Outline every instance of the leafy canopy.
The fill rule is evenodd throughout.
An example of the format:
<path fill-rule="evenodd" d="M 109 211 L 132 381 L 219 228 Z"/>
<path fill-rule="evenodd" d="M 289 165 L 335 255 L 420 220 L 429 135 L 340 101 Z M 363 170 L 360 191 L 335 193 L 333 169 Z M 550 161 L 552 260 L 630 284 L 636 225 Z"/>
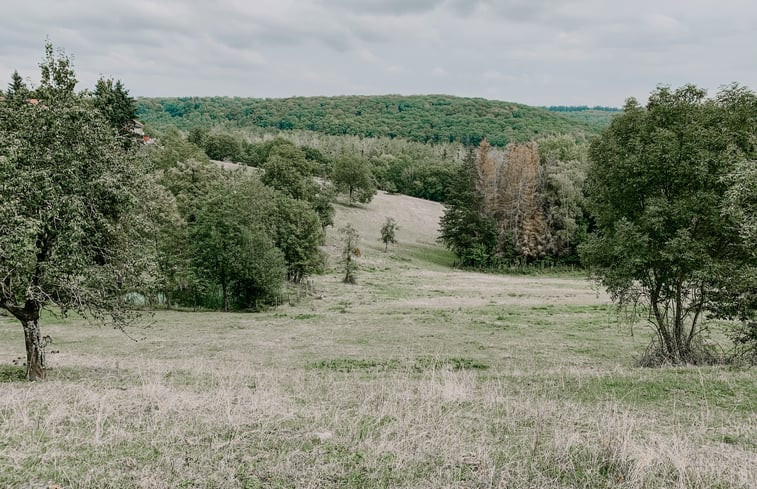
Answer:
<path fill-rule="evenodd" d="M 151 227 L 144 211 L 144 202 L 150 199 L 152 188 L 139 159 L 121 146 L 117 133 L 94 106 L 88 93 L 74 91 L 77 82 L 70 60 L 48 43 L 45 48 L 45 57 L 41 64 L 41 83 L 34 93 L 38 101 L 17 99 L 0 103 L 0 305 L 23 323 L 27 348 L 27 378 L 44 378 L 44 347 L 39 340 L 39 318 L 42 307 L 56 308 L 63 313 L 72 310 L 86 316 L 103 317 L 108 315 L 121 325 L 127 317 L 125 299 L 127 293 L 150 281 L 152 250 L 146 235 Z"/>
<path fill-rule="evenodd" d="M 707 309 L 713 310 L 723 305 L 723 301 L 740 301 L 745 284 L 744 277 L 754 272 L 755 255 L 738 222 L 738 199 L 725 199 L 734 189 L 730 176 L 745 161 L 754 161 L 757 115 L 755 94 L 737 85 L 727 88 L 711 99 L 706 98 L 705 91 L 693 86 L 685 86 L 675 90 L 663 87 L 652 93 L 645 109 L 632 99 L 626 104 L 623 115 L 617 117 L 590 149 L 591 166 L 588 179 L 588 205 L 596 222 L 597 232 L 583 248 L 582 257 L 617 302 L 623 305 L 639 305 L 657 334 L 657 350 L 663 359 L 675 363 L 704 361 L 696 344 L 704 330 L 703 319 Z"/>

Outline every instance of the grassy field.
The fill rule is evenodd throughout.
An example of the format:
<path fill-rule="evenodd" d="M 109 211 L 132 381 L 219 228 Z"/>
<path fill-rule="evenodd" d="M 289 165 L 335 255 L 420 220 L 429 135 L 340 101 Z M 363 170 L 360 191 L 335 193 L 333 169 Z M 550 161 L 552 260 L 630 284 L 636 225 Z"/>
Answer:
<path fill-rule="evenodd" d="M 615 319 L 606 296 L 583 279 L 572 276 L 499 276 L 450 270 L 451 256 L 432 244 L 440 207 L 413 198 L 380 194 L 368 208 L 340 207 L 337 220 L 353 222 L 363 237 L 357 286 L 342 285 L 337 265 L 313 282 L 297 303 L 258 314 L 159 312 L 130 332 L 136 343 L 121 333 L 74 319 L 43 318 L 43 334 L 51 335 L 49 381 L 33 384 L 22 382 L 12 361 L 24 353 L 21 325 L 0 316 L 0 487 L 25 488 L 233 488 L 400 487 L 412 488 L 638 487 L 757 488 L 757 376 L 754 370 L 721 367 L 642 369 L 633 365 L 648 343 L 646 332 L 638 327 L 633 335 Z M 386 215 L 398 218 L 400 243 L 384 253 L 377 232 Z M 334 230 L 324 249 L 333 256 L 337 249 Z"/>

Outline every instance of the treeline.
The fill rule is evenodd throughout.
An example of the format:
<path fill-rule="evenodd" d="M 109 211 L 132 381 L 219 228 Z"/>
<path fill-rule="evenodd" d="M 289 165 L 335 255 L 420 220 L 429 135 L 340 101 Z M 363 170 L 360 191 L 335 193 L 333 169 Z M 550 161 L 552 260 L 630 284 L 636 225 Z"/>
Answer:
<path fill-rule="evenodd" d="M 476 149 L 472 148 L 456 174 L 449 192 L 446 211 L 441 222 L 440 241 L 457 254 L 461 266 L 477 268 L 499 269 L 530 264 L 538 261 L 574 265 L 580 264 L 576 247 L 585 239 L 590 222 L 584 207 L 585 198 L 583 188 L 587 172 L 587 144 L 566 135 L 546 137 L 536 142 L 509 145 L 502 151 L 496 150 L 484 140 Z"/>
<path fill-rule="evenodd" d="M 308 130 L 333 135 L 350 135 L 368 137 L 402 138 L 423 143 L 457 143 L 475 146 L 485 139 L 494 146 L 504 146 L 512 142 L 524 142 L 550 134 L 569 134 L 579 136 L 598 133 L 604 125 L 573 120 L 545 109 L 508 102 L 438 95 L 409 96 L 387 95 L 379 96 L 300 97 L 281 99 L 232 98 L 224 97 L 144 98 L 138 100 L 137 113 L 146 123 L 159 127 L 174 125 L 184 130 L 199 126 L 208 127 L 220 125 L 239 128 L 261 128 L 281 130 Z"/>
<path fill-rule="evenodd" d="M 276 137 L 265 133 L 260 134 L 220 129 L 211 130 L 200 126 L 191 129 L 188 134 L 188 140 L 204 151 L 211 160 L 224 160 L 262 168 L 272 149 L 282 144 L 293 144 L 298 146 L 313 169 L 315 176 L 332 179 L 336 183 L 345 181 L 345 172 L 335 174 L 339 169 L 334 165 L 349 156 L 352 166 L 364 167 L 362 182 L 356 186 L 365 189 L 373 187 L 392 193 L 398 193 L 439 202 L 445 202 L 454 176 L 464 154 L 464 148 L 460 145 L 452 144 L 430 145 L 398 139 L 380 138 L 364 138 L 353 136 L 329 136 L 313 132 L 295 131 L 281 131 L 276 133 Z"/>
<path fill-rule="evenodd" d="M 549 106 L 545 107 L 547 110 L 555 112 L 580 112 L 592 110 L 595 111 L 616 112 L 620 112 L 623 110 L 617 107 L 601 106 L 596 106 L 590 107 L 585 105 L 573 106 L 568 106 L 561 105 L 557 106 Z"/>

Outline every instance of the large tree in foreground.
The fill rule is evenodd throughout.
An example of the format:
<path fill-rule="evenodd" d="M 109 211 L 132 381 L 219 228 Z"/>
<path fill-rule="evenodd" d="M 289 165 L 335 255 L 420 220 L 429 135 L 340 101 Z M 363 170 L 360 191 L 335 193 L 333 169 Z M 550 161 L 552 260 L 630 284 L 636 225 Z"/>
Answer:
<path fill-rule="evenodd" d="M 113 129 L 93 105 L 88 95 L 75 92 L 76 80 L 69 59 L 47 44 L 45 58 L 41 64 L 41 83 L 34 93 L 39 103 L 22 102 L 0 103 L 0 305 L 21 322 L 24 331 L 27 357 L 27 379 L 33 380 L 45 378 L 45 357 L 39 322 L 42 308 L 54 308 L 65 314 L 69 309 L 89 317 L 100 317 L 107 312 L 116 321 L 123 321 L 125 310 L 124 297 L 136 281 L 145 277 L 144 250 L 139 245 L 141 232 L 149 229 L 134 212 L 149 195 L 140 185 L 143 180 L 136 160 L 123 150 Z"/>
<path fill-rule="evenodd" d="M 737 309 L 742 317 L 754 313 L 742 299 L 754 293 L 742 279 L 754 275 L 756 263 L 743 222 L 739 223 L 738 198 L 727 198 L 734 193 L 734 172 L 755 159 L 755 135 L 757 131 L 757 99 L 754 92 L 732 85 L 710 100 L 698 87 L 686 86 L 676 90 L 661 87 L 652 93 L 645 109 L 632 99 L 626 104 L 623 115 L 616 117 L 590 149 L 591 165 L 588 180 L 588 205 L 596 222 L 596 234 L 582 247 L 582 257 L 616 301 L 644 314 L 656 334 L 655 348 L 659 359 L 672 363 L 696 363 L 703 360 L 700 338 L 706 327 L 705 319 L 712 311 L 729 318 Z M 734 307 L 720 308 L 724 300 L 735 302 Z"/>

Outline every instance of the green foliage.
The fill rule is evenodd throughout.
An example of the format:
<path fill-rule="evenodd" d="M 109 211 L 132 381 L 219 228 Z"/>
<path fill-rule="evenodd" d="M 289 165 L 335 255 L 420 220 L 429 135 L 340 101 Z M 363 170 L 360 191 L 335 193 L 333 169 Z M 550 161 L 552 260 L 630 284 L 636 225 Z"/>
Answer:
<path fill-rule="evenodd" d="M 439 241 L 456 254 L 460 260 L 460 265 L 465 267 L 482 268 L 492 265 L 497 245 L 497 232 L 494 220 L 484 214 L 484 201 L 476 186 L 478 175 L 475 163 L 475 152 L 471 149 L 464 163 L 458 170 L 457 174 L 449 191 L 445 212 L 441 219 Z"/>
<path fill-rule="evenodd" d="M 152 145 L 146 149 L 150 166 L 152 170 L 164 170 L 169 171 L 173 169 L 178 165 L 184 164 L 190 161 L 205 163 L 209 163 L 209 159 L 205 152 L 195 144 L 184 139 L 183 135 L 174 127 L 169 127 L 158 136 L 159 144 Z"/>
<path fill-rule="evenodd" d="M 237 174 L 237 180 L 228 182 L 226 190 L 210 196 L 197 211 L 196 220 L 189 225 L 193 262 L 202 275 L 221 287 L 223 310 L 229 310 L 232 305 L 237 308 L 257 308 L 260 303 L 270 302 L 278 293 L 286 269 L 284 258 L 262 226 L 267 209 L 267 196 L 261 184 L 253 179 L 245 179 Z"/>
<path fill-rule="evenodd" d="M 35 90 L 35 94 L 39 99 L 48 100 L 62 100 L 80 97 L 75 91 L 75 87 L 78 82 L 76 78 L 72 63 L 62 50 L 56 50 L 50 41 L 45 43 L 45 56 L 43 61 L 39 64 L 41 76 L 40 86 Z"/>
<path fill-rule="evenodd" d="M 331 178 L 338 192 L 348 193 L 349 203 L 357 202 L 366 203 L 370 202 L 376 193 L 376 188 L 372 173 L 367 161 L 360 157 L 349 155 L 343 155 L 335 161 Z"/>
<path fill-rule="evenodd" d="M 584 106 L 549 106 L 548 110 L 559 113 L 562 116 L 570 120 L 586 124 L 598 131 L 607 127 L 611 122 L 613 118 L 623 110 L 618 108 L 596 106 L 592 107 Z"/>
<path fill-rule="evenodd" d="M 324 267 L 324 257 L 318 247 L 322 244 L 324 237 L 320 218 L 307 202 L 290 198 L 284 195 L 278 195 L 270 219 L 272 225 L 274 242 L 277 248 L 281 250 L 285 259 L 288 280 L 298 283 L 305 277 L 322 271 Z"/>
<path fill-rule="evenodd" d="M 373 173 L 380 189 L 390 192 L 396 192 L 411 196 L 439 202 L 446 202 L 449 188 L 452 184 L 459 164 L 447 161 L 415 156 L 408 154 L 402 154 L 396 157 L 389 155 L 383 158 L 375 158 L 371 161 Z"/>
<path fill-rule="evenodd" d="M 552 136 L 539 140 L 539 151 L 542 168 L 542 185 L 540 191 L 540 203 L 545 215 L 549 231 L 548 248 L 549 254 L 556 262 L 578 264 L 577 245 L 585 239 L 587 233 L 588 221 L 584 208 L 585 202 L 583 189 L 588 167 L 587 145 L 578 143 L 566 134 L 559 136 Z"/>
<path fill-rule="evenodd" d="M 229 134 L 223 133 L 210 133 L 205 135 L 201 140 L 203 149 L 210 159 L 216 160 L 235 161 L 240 161 L 240 157 L 242 153 L 242 149 L 240 141 L 235 137 Z"/>
<path fill-rule="evenodd" d="M 603 125 L 588 121 L 571 120 L 563 114 L 515 103 L 438 95 L 412 96 L 387 95 L 383 96 L 300 97 L 284 99 L 254 99 L 217 97 L 203 98 L 156 98 L 139 100 L 138 115 L 148 123 L 160 125 L 174 124 L 186 129 L 199 125 L 210 126 L 220 123 L 230 123 L 238 127 L 257 127 L 288 131 L 293 130 L 315 131 L 333 135 L 353 135 L 365 137 L 403 138 L 424 143 L 456 142 L 466 145 L 476 145 L 485 138 L 494 146 L 504 146 L 511 142 L 523 142 L 548 134 L 569 133 L 575 136 L 598 133 Z"/>
<path fill-rule="evenodd" d="M 279 187 L 266 186 L 254 175 L 244 172 L 230 173 L 207 161 L 188 160 L 177 162 L 160 173 L 160 181 L 173 195 L 183 223 L 169 225 L 163 242 L 172 252 L 166 251 L 162 270 L 176 270 L 163 280 L 171 285 L 163 292 L 163 296 L 190 305 L 204 304 L 208 307 L 239 308 L 255 308 L 274 299 L 277 289 L 254 283 L 251 277 L 245 278 L 238 267 L 254 270 L 260 269 L 259 258 L 268 256 L 268 241 L 273 244 L 285 263 L 286 276 L 293 282 L 298 282 L 308 275 L 322 271 L 324 260 L 317 246 L 322 245 L 324 221 L 329 225 L 334 211 L 327 188 L 297 172 L 311 169 L 299 149 L 288 143 L 271 151 L 269 159 L 275 164 L 266 181 Z M 165 155 L 193 154 L 186 149 L 196 147 L 172 130 L 172 138 L 160 140 L 166 147 L 153 153 L 165 160 Z M 265 284 L 280 283 L 283 273 L 278 267 L 278 258 L 272 257 L 270 271 L 256 273 Z M 235 250 L 250 240 L 257 242 L 261 251 L 259 256 L 248 255 L 232 264 Z M 215 261 L 207 246 L 230 250 L 225 262 L 219 258 Z M 182 273 L 182 257 L 188 257 L 193 273 Z M 225 225 L 231 229 L 229 236 L 220 239 Z M 213 302 L 216 288 L 220 291 L 220 303 Z M 268 238 L 261 245 L 261 232 Z M 295 199 L 292 194 L 313 200 Z M 230 202 L 221 195 L 233 195 Z M 201 140 L 202 136 L 195 132 L 195 140 Z M 216 243 L 208 246 L 208 240 Z"/>
<path fill-rule="evenodd" d="M 396 244 L 396 232 L 399 228 L 393 218 L 387 217 L 385 221 L 380 230 L 380 236 L 379 240 L 385 244 L 385 252 L 387 251 L 389 243 Z"/>
<path fill-rule="evenodd" d="M 68 58 L 56 58 L 49 44 L 46 48 L 47 57 L 42 66 L 43 78 L 38 93 L 44 97 L 40 104 L 0 104 L 0 210 L 5 218 L 0 221 L 0 274 L 7 279 L 3 284 L 3 305 L 22 307 L 25 301 L 84 312 L 90 310 L 107 311 L 119 302 L 119 295 L 135 277 L 136 254 L 143 252 L 139 230 L 129 227 L 134 224 L 131 213 L 138 209 L 140 200 L 150 197 L 151 190 L 139 160 L 120 146 L 114 132 L 83 95 L 74 92 L 75 81 Z"/>
<path fill-rule="evenodd" d="M 704 331 L 703 316 L 708 305 L 717 309 L 723 290 L 733 299 L 752 288 L 754 281 L 743 282 L 744 274 L 754 270 L 757 264 L 752 247 L 743 234 L 731 201 L 722 199 L 734 190 L 728 184 L 728 176 L 737 169 L 737 162 L 755 158 L 754 135 L 757 131 L 755 94 L 739 87 L 729 87 L 713 99 L 705 99 L 705 92 L 691 85 L 674 90 L 660 88 L 651 94 L 646 108 L 642 108 L 632 99 L 626 104 L 623 115 L 616 117 L 610 126 L 590 147 L 589 197 L 588 205 L 596 222 L 597 231 L 582 249 L 582 257 L 620 305 L 639 305 L 656 333 L 657 348 L 666 361 L 677 363 L 693 362 L 697 360 L 696 342 Z"/>
<path fill-rule="evenodd" d="M 94 105 L 100 111 L 111 126 L 118 131 L 123 140 L 124 147 L 128 147 L 138 141 L 142 137 L 134 133 L 136 114 L 136 105 L 134 99 L 132 99 L 120 80 L 115 82 L 111 79 L 100 78 L 97 82 L 94 93 Z"/>
<path fill-rule="evenodd" d="M 195 126 L 190 129 L 186 140 L 201 148 L 204 148 L 205 140 L 209 133 L 208 128 L 203 126 Z M 169 126 L 174 128 L 176 126 Z"/>
<path fill-rule="evenodd" d="M 276 139 L 271 142 L 257 145 L 260 157 L 265 156 L 266 160 L 262 166 L 264 171 L 261 180 L 265 184 L 296 200 L 307 202 L 307 207 L 316 213 L 322 229 L 333 224 L 334 209 L 332 203 L 335 197 L 335 192 L 333 187 L 329 182 L 317 181 L 314 177 L 320 170 L 317 162 L 308 158 L 308 153 L 312 156 L 314 152 L 306 152 L 304 147 L 299 147 L 282 139 Z"/>
<path fill-rule="evenodd" d="M 144 212 L 144 201 L 150 199 L 154 190 L 139 159 L 134 154 L 125 151 L 113 130 L 85 93 L 75 93 L 76 79 L 69 59 L 46 44 L 45 58 L 41 64 L 41 83 L 35 94 L 41 99 L 39 103 L 0 103 L 0 216 L 0 277 L 0 304 L 24 324 L 27 343 L 27 376 L 31 379 L 44 377 L 44 346 L 40 343 L 38 321 L 42 307 L 58 308 L 64 315 L 69 309 L 88 317 L 110 317 L 121 327 L 128 318 L 128 306 L 124 300 L 125 294 L 138 289 L 153 278 L 152 261 L 154 250 L 148 237 L 150 226 Z"/>
<path fill-rule="evenodd" d="M 317 188 L 313 178 L 313 167 L 306 159 L 304 153 L 293 144 L 274 146 L 262 167 L 264 172 L 261 178 L 263 183 L 295 199 L 306 200 L 317 193 Z"/>
<path fill-rule="evenodd" d="M 336 192 L 333 185 L 329 182 L 321 182 L 317 187 L 316 193 L 310 197 L 311 206 L 318 216 L 320 220 L 323 229 L 334 224 L 333 220 L 335 212 L 333 204 L 336 197 Z"/>
<path fill-rule="evenodd" d="M 14 101 L 18 101 L 25 102 L 30 95 L 30 91 L 20 74 L 15 70 L 12 75 L 11 80 L 5 93 L 5 97 L 9 102 Z"/>

